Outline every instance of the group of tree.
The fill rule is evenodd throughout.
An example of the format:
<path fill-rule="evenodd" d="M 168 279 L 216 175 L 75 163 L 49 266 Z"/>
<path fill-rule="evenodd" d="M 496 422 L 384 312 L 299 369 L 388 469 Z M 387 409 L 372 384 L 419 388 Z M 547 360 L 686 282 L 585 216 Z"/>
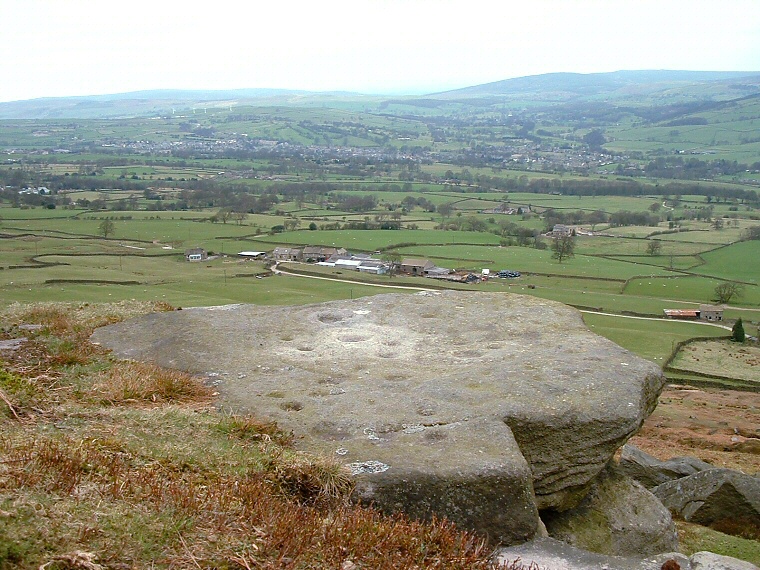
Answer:
<path fill-rule="evenodd" d="M 661 220 L 661 216 L 648 212 L 634 212 L 623 210 L 609 214 L 609 222 L 611 226 L 657 226 Z"/>
<path fill-rule="evenodd" d="M 375 195 L 359 194 L 334 193 L 332 198 L 337 208 L 343 211 L 352 212 L 367 212 L 375 209 L 377 205 L 377 198 Z"/>

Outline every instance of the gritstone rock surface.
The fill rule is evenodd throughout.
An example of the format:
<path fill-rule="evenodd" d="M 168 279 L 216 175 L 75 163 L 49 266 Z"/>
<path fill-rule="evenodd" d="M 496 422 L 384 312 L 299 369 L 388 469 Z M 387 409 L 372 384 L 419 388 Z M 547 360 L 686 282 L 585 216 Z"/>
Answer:
<path fill-rule="evenodd" d="M 622 474 L 614 464 L 610 464 L 596 479 L 587 495 L 576 508 L 559 513 L 547 513 L 542 519 L 550 536 L 573 546 L 601 554 L 630 557 L 652 556 L 664 552 L 678 551 L 678 541 L 675 527 L 670 513 L 654 495 L 639 483 Z"/>
<path fill-rule="evenodd" d="M 532 537 L 538 523 L 537 509 L 565 510 L 579 503 L 595 476 L 654 408 L 664 380 L 657 366 L 588 331 L 577 311 L 561 304 L 525 296 L 494 293 L 428 292 L 419 294 L 392 294 L 303 306 L 232 305 L 155 314 L 99 329 L 92 338 L 122 356 L 186 370 L 215 379 L 227 405 L 272 419 L 301 437 L 298 444 L 304 450 L 329 454 L 351 467 L 357 479 L 357 496 L 387 510 L 403 510 L 417 516 L 442 515 L 508 544 Z"/>

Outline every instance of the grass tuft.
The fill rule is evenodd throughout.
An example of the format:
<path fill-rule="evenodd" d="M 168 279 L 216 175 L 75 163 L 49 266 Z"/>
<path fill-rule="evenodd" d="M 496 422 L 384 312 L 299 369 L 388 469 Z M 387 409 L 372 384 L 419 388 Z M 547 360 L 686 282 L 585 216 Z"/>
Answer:
<path fill-rule="evenodd" d="M 267 442 L 271 441 L 281 446 L 288 446 L 293 443 L 294 436 L 292 432 L 285 433 L 277 426 L 276 422 L 263 421 L 248 415 L 224 414 L 217 425 L 219 431 L 227 435 L 244 441 Z"/>
<path fill-rule="evenodd" d="M 102 402 L 111 404 L 140 403 L 206 403 L 210 401 L 212 390 L 190 375 L 179 370 L 165 369 L 151 363 L 125 362 L 99 374 L 95 381 L 94 389 Z"/>
<path fill-rule="evenodd" d="M 273 458 L 270 471 L 270 479 L 282 493 L 303 505 L 327 506 L 347 503 L 354 488 L 354 482 L 348 469 L 344 466 L 328 458 L 321 458 L 302 453 L 293 453 L 287 454 L 278 450 L 271 454 Z"/>

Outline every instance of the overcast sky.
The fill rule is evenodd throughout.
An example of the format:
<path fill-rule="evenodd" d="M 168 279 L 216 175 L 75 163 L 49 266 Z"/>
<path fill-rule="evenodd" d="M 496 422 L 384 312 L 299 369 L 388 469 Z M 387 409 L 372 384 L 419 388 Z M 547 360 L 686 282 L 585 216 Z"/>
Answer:
<path fill-rule="evenodd" d="M 102 94 L 151 89 L 287 88 L 321 91 L 344 90 L 368 93 L 424 93 L 496 81 L 512 77 L 562 71 L 586 73 L 638 69 L 760 71 L 760 0 L 375 0 L 289 0 L 180 2 L 172 0 L 0 0 L 0 101 L 59 96 Z"/>

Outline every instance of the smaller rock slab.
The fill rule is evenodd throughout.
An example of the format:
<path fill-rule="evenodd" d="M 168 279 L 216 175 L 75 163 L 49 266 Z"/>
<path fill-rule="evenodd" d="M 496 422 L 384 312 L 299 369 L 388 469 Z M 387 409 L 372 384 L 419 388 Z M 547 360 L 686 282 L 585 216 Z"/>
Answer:
<path fill-rule="evenodd" d="M 28 340 L 25 338 L 16 338 L 14 339 L 0 340 L 0 351 L 14 351 L 19 349 Z"/>
<path fill-rule="evenodd" d="M 550 536 L 574 546 L 602 554 L 628 557 L 653 555 L 662 552 L 678 550 L 678 541 L 675 527 L 670 513 L 654 495 L 640 484 L 624 475 L 616 467 L 609 465 L 593 484 L 589 493 L 576 508 L 559 513 L 545 512 L 542 517 Z"/>
<path fill-rule="evenodd" d="M 760 528 L 760 479 L 729 469 L 711 469 L 657 486 L 652 491 L 673 514 L 681 517 L 686 521 L 707 526 L 714 526 L 718 524 L 729 523 L 729 527 L 736 524 L 749 524 Z"/>
<path fill-rule="evenodd" d="M 691 566 L 691 570 L 760 570 L 757 566 L 749 562 L 726 556 L 719 555 L 711 552 L 703 552 L 694 553 L 690 558 Z"/>
<path fill-rule="evenodd" d="M 675 457 L 666 461 L 662 461 L 640 450 L 628 442 L 622 449 L 619 465 L 621 472 L 642 484 L 648 489 L 652 489 L 660 484 L 710 469 L 714 469 L 713 465 L 693 457 Z"/>
<path fill-rule="evenodd" d="M 495 561 L 500 564 L 507 564 L 518 561 L 526 568 L 536 567 L 542 570 L 661 570 L 663 564 L 669 560 L 675 560 L 679 565 L 681 570 L 691 570 L 690 562 L 688 558 L 682 554 L 674 552 L 660 554 L 644 559 L 605 555 L 591 552 L 572 546 L 551 538 L 541 538 L 521 545 L 500 549 L 495 556 Z"/>

